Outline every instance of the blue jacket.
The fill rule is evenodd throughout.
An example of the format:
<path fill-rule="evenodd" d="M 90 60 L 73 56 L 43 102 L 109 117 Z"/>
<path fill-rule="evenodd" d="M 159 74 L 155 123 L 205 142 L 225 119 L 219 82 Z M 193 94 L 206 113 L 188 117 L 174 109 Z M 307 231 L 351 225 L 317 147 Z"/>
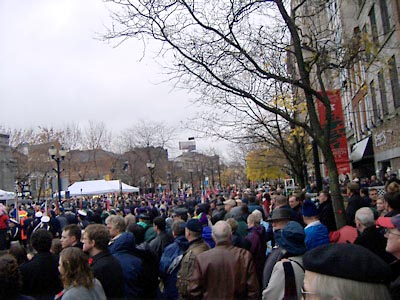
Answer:
<path fill-rule="evenodd" d="M 307 250 L 307 251 L 312 249 L 318 246 L 326 244 L 329 244 L 329 233 L 327 227 L 318 221 L 317 221 L 310 224 L 304 229 L 305 235 L 305 242 Z"/>
<path fill-rule="evenodd" d="M 140 297 L 143 291 L 141 289 L 138 284 L 138 281 L 143 271 L 142 263 L 141 259 L 134 255 L 134 250 L 136 246 L 134 237 L 131 232 L 124 232 L 109 246 L 109 250 L 112 255 L 119 261 L 123 270 L 124 283 L 125 287 L 125 293 L 126 299 L 132 299 Z"/>
<path fill-rule="evenodd" d="M 215 242 L 212 237 L 212 231 L 211 227 L 207 226 L 203 226 L 203 230 L 202 235 L 203 240 L 211 247 L 209 248 L 214 248 L 215 246 Z"/>
<path fill-rule="evenodd" d="M 172 272 L 168 272 L 168 270 L 175 258 L 181 255 L 188 249 L 189 243 L 186 239 L 184 235 L 181 235 L 176 238 L 173 243 L 169 245 L 165 248 L 163 253 L 161 257 L 160 264 L 159 268 L 160 276 L 164 284 L 164 289 L 161 293 L 161 299 L 178 299 L 178 290 L 176 286 L 177 280 L 177 274 L 179 270 L 179 266 L 175 268 Z"/>

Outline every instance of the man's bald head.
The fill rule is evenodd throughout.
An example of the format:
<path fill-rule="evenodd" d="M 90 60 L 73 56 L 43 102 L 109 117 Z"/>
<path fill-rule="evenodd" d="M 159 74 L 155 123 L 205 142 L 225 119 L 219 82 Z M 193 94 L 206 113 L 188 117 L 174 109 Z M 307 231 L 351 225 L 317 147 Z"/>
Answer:
<path fill-rule="evenodd" d="M 212 228 L 212 234 L 213 238 L 217 244 L 221 242 L 230 242 L 231 240 L 231 234 L 232 236 L 231 228 L 227 222 L 225 221 L 218 221 Z"/>

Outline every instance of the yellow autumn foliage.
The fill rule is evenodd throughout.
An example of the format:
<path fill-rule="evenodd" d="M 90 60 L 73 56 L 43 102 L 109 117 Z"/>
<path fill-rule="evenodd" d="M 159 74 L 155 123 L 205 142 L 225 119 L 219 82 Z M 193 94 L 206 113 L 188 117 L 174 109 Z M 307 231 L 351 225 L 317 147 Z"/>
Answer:
<path fill-rule="evenodd" d="M 283 178 L 287 176 L 287 175 L 282 169 L 285 160 L 281 157 L 277 156 L 275 152 L 269 149 L 264 149 L 262 150 L 252 151 L 247 155 L 246 160 L 247 164 L 246 169 L 247 178 L 253 181 L 262 180 L 269 178 L 272 179 L 279 178 Z"/>

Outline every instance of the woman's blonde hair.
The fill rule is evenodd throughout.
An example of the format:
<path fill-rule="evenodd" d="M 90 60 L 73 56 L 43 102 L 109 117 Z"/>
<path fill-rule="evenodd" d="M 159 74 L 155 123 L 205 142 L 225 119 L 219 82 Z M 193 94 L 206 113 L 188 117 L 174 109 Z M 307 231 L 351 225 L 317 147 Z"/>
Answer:
<path fill-rule="evenodd" d="M 88 258 L 84 252 L 80 249 L 76 247 L 69 247 L 60 252 L 60 259 L 61 265 L 63 269 L 63 274 L 61 274 L 61 278 L 64 288 L 72 286 L 83 286 L 89 289 L 89 288 L 93 287 L 93 275 L 88 264 Z"/>
<path fill-rule="evenodd" d="M 390 182 L 392 183 L 388 184 L 386 188 L 387 192 L 393 193 L 400 192 L 400 184 L 399 184 L 396 182 Z"/>
<path fill-rule="evenodd" d="M 378 284 L 358 281 L 336 277 L 316 273 L 314 285 L 317 289 L 316 295 L 317 293 L 320 297 L 320 299 L 358 299 L 381 300 L 391 299 L 391 297 L 387 286 L 383 284 Z"/>

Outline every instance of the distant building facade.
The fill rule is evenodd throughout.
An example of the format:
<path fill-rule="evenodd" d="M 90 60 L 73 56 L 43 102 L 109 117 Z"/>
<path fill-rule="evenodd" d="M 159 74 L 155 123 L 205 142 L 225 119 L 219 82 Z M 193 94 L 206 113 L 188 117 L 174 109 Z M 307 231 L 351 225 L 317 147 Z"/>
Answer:
<path fill-rule="evenodd" d="M 15 182 L 14 174 L 15 176 L 15 164 L 12 158 L 11 148 L 9 146 L 9 135 L 4 134 L 0 134 L 0 189 L 8 191 L 15 191 L 14 181 Z"/>
<path fill-rule="evenodd" d="M 353 176 L 366 177 L 377 175 L 382 178 L 386 172 L 390 173 L 395 172 L 400 176 L 400 130 L 398 125 L 400 121 L 400 5 L 399 0 L 359 0 L 357 1 L 341 1 L 341 11 L 346 12 L 348 17 L 342 19 L 344 31 L 343 41 L 347 42 L 351 40 L 358 42 L 363 50 L 349 67 L 342 73 L 342 93 L 347 129 L 347 136 L 350 148 L 350 157 L 353 169 Z"/>
<path fill-rule="evenodd" d="M 298 19 L 302 34 L 304 49 L 320 47 L 325 47 L 329 52 L 329 62 L 336 63 L 335 59 L 342 63 L 339 68 L 333 68 L 331 74 L 322 77 L 326 90 L 340 90 L 345 123 L 349 157 L 352 177 L 369 177 L 376 174 L 382 179 L 385 173 L 397 173 L 400 178 L 400 129 L 398 125 L 400 121 L 400 3 L 396 0 L 311 0 L 307 1 L 291 0 L 292 8 L 300 4 L 300 13 L 307 17 Z M 316 28 L 321 28 L 320 32 L 312 32 Z M 305 50 L 304 56 L 308 55 Z"/>

